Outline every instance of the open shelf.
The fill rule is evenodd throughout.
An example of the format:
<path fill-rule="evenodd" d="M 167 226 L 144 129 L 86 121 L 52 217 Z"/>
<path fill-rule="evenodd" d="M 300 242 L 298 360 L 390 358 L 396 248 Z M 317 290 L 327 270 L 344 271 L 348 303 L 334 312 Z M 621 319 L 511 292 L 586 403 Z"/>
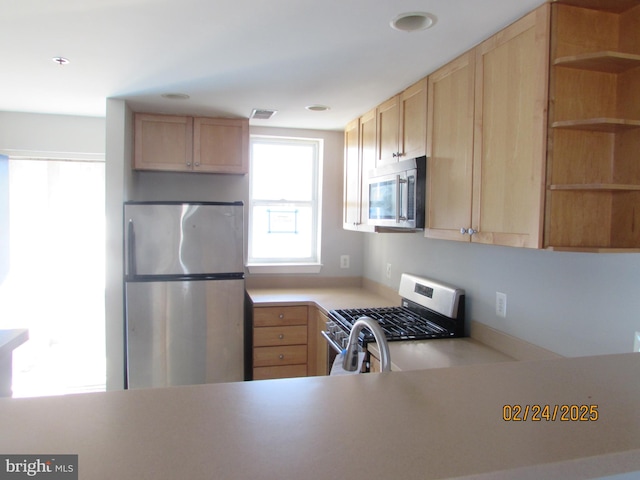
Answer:
<path fill-rule="evenodd" d="M 634 120 L 615 118 L 590 118 L 592 119 L 571 120 L 557 121 L 552 123 L 552 128 L 557 128 L 578 130 L 597 131 L 607 133 L 616 133 L 638 128 L 640 128 L 640 120 Z"/>
<path fill-rule="evenodd" d="M 637 153 L 640 149 L 640 106 L 637 101 L 640 84 L 640 37 L 637 33 L 640 22 L 640 0 L 552 0 L 552 38 L 550 56 L 549 116 L 545 230 L 544 248 L 560 251 L 611 253 L 618 252 L 640 252 L 640 166 Z"/>
<path fill-rule="evenodd" d="M 599 52 L 568 56 L 557 58 L 552 65 L 557 66 L 609 73 L 620 73 L 640 66 L 640 55 L 623 53 L 611 51 Z"/>

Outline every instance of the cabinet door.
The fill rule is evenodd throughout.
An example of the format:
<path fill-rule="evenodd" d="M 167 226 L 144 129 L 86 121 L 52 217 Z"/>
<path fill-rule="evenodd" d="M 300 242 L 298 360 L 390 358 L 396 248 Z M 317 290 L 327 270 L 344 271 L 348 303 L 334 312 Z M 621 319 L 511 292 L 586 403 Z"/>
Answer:
<path fill-rule="evenodd" d="M 400 110 L 400 95 L 397 95 L 392 98 L 379 105 L 376 110 L 377 120 L 376 168 L 377 167 L 391 163 L 397 162 L 399 150 L 399 132 Z"/>
<path fill-rule="evenodd" d="M 368 191 L 366 180 L 369 171 L 375 167 L 376 141 L 376 112 L 374 108 L 358 119 L 349 123 L 345 129 L 344 186 L 343 215 L 343 228 L 348 230 L 365 231 L 374 231 L 374 227 L 367 225 Z"/>
<path fill-rule="evenodd" d="M 367 224 L 369 203 L 369 191 L 367 181 L 370 171 L 375 169 L 376 161 L 376 110 L 373 109 L 363 115 L 360 119 L 360 192 L 359 226 L 358 231 L 374 232 L 374 227 Z"/>
<path fill-rule="evenodd" d="M 428 81 L 428 107 L 427 136 L 428 140 L 427 183 L 427 207 L 425 237 L 434 238 L 468 241 L 471 237 L 460 232 L 471 227 L 474 97 L 475 51 L 467 53 L 430 75 Z"/>
<path fill-rule="evenodd" d="M 400 160 L 409 159 L 424 156 L 426 152 L 427 110 L 427 78 L 424 78 L 401 93 L 400 98 L 400 119 L 399 123 L 400 129 L 399 136 L 400 144 L 398 153 Z"/>
<path fill-rule="evenodd" d="M 249 125 L 247 119 L 201 118 L 195 118 L 193 127 L 194 145 L 194 171 L 217 173 L 248 174 Z"/>
<path fill-rule="evenodd" d="M 134 169 L 142 170 L 190 171 L 192 167 L 192 158 L 193 122 L 191 117 L 179 116 L 144 114 L 135 114 L 134 127 Z"/>
<path fill-rule="evenodd" d="M 345 147 L 344 158 L 344 181 L 343 204 L 343 228 L 350 230 L 357 230 L 360 220 L 360 186 L 361 180 L 359 154 L 359 141 L 360 135 L 359 131 L 360 123 L 358 118 L 348 124 L 345 129 L 344 140 Z"/>
<path fill-rule="evenodd" d="M 320 309 L 314 307 L 309 309 L 309 326 L 308 349 L 308 376 L 321 376 L 328 375 L 328 346 L 327 342 L 320 332 L 326 330 L 326 324 L 329 319 Z"/>
<path fill-rule="evenodd" d="M 474 155 L 472 227 L 477 231 L 471 241 L 512 246 L 539 248 L 542 244 L 546 141 L 546 114 L 549 46 L 549 7 L 547 3 L 478 46 L 476 58 L 475 136 Z"/>

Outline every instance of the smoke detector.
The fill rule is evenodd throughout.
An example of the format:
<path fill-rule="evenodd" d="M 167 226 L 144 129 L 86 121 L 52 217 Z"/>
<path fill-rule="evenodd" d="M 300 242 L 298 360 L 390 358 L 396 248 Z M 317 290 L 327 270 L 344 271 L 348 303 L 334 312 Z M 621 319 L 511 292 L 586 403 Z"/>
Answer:
<path fill-rule="evenodd" d="M 275 114 L 277 113 L 277 110 L 261 109 L 253 109 L 250 116 L 250 119 L 268 120 L 269 119 Z"/>

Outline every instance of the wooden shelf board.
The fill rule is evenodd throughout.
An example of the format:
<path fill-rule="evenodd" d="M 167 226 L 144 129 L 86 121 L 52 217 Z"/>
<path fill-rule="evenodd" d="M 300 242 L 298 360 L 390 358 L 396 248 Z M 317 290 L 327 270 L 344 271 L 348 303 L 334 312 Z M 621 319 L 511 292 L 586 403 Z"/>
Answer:
<path fill-rule="evenodd" d="M 614 13 L 621 13 L 639 4 L 639 0 L 550 0 L 554 3 L 558 3 L 596 10 L 604 11 Z"/>
<path fill-rule="evenodd" d="M 552 128 L 558 128 L 578 130 L 598 131 L 608 133 L 616 133 L 622 131 L 638 128 L 640 128 L 640 120 L 635 120 L 612 118 L 594 118 L 590 119 L 558 121 L 552 123 Z"/>
<path fill-rule="evenodd" d="M 640 185 L 626 184 L 553 184 L 549 186 L 549 190 L 564 191 L 634 191 L 640 191 Z"/>
<path fill-rule="evenodd" d="M 552 65 L 556 66 L 565 67 L 594 71 L 609 73 L 620 73 L 633 68 L 640 66 L 640 55 L 631 54 L 609 51 L 598 52 L 576 55 L 557 58 Z"/>

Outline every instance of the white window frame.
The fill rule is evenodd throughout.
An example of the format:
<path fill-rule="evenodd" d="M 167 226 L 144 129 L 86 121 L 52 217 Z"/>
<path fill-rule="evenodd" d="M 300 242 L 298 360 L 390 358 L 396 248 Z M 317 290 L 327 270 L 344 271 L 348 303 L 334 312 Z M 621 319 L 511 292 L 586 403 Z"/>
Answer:
<path fill-rule="evenodd" d="M 250 273 L 276 274 L 281 273 L 318 273 L 321 269 L 321 222 L 322 214 L 321 209 L 323 140 L 319 138 L 292 137 L 261 135 L 251 135 L 250 142 L 249 203 L 248 214 L 249 218 L 248 239 L 248 262 L 247 266 Z M 287 145 L 298 144 L 312 145 L 315 151 L 312 178 L 312 200 L 304 202 L 284 199 L 278 201 L 258 199 L 253 199 L 253 149 L 254 143 L 266 143 Z M 275 204 L 285 206 L 311 206 L 312 210 L 312 257 L 301 259 L 262 258 L 257 259 L 253 257 L 253 234 L 252 229 L 253 221 L 252 217 L 254 207 Z"/>

